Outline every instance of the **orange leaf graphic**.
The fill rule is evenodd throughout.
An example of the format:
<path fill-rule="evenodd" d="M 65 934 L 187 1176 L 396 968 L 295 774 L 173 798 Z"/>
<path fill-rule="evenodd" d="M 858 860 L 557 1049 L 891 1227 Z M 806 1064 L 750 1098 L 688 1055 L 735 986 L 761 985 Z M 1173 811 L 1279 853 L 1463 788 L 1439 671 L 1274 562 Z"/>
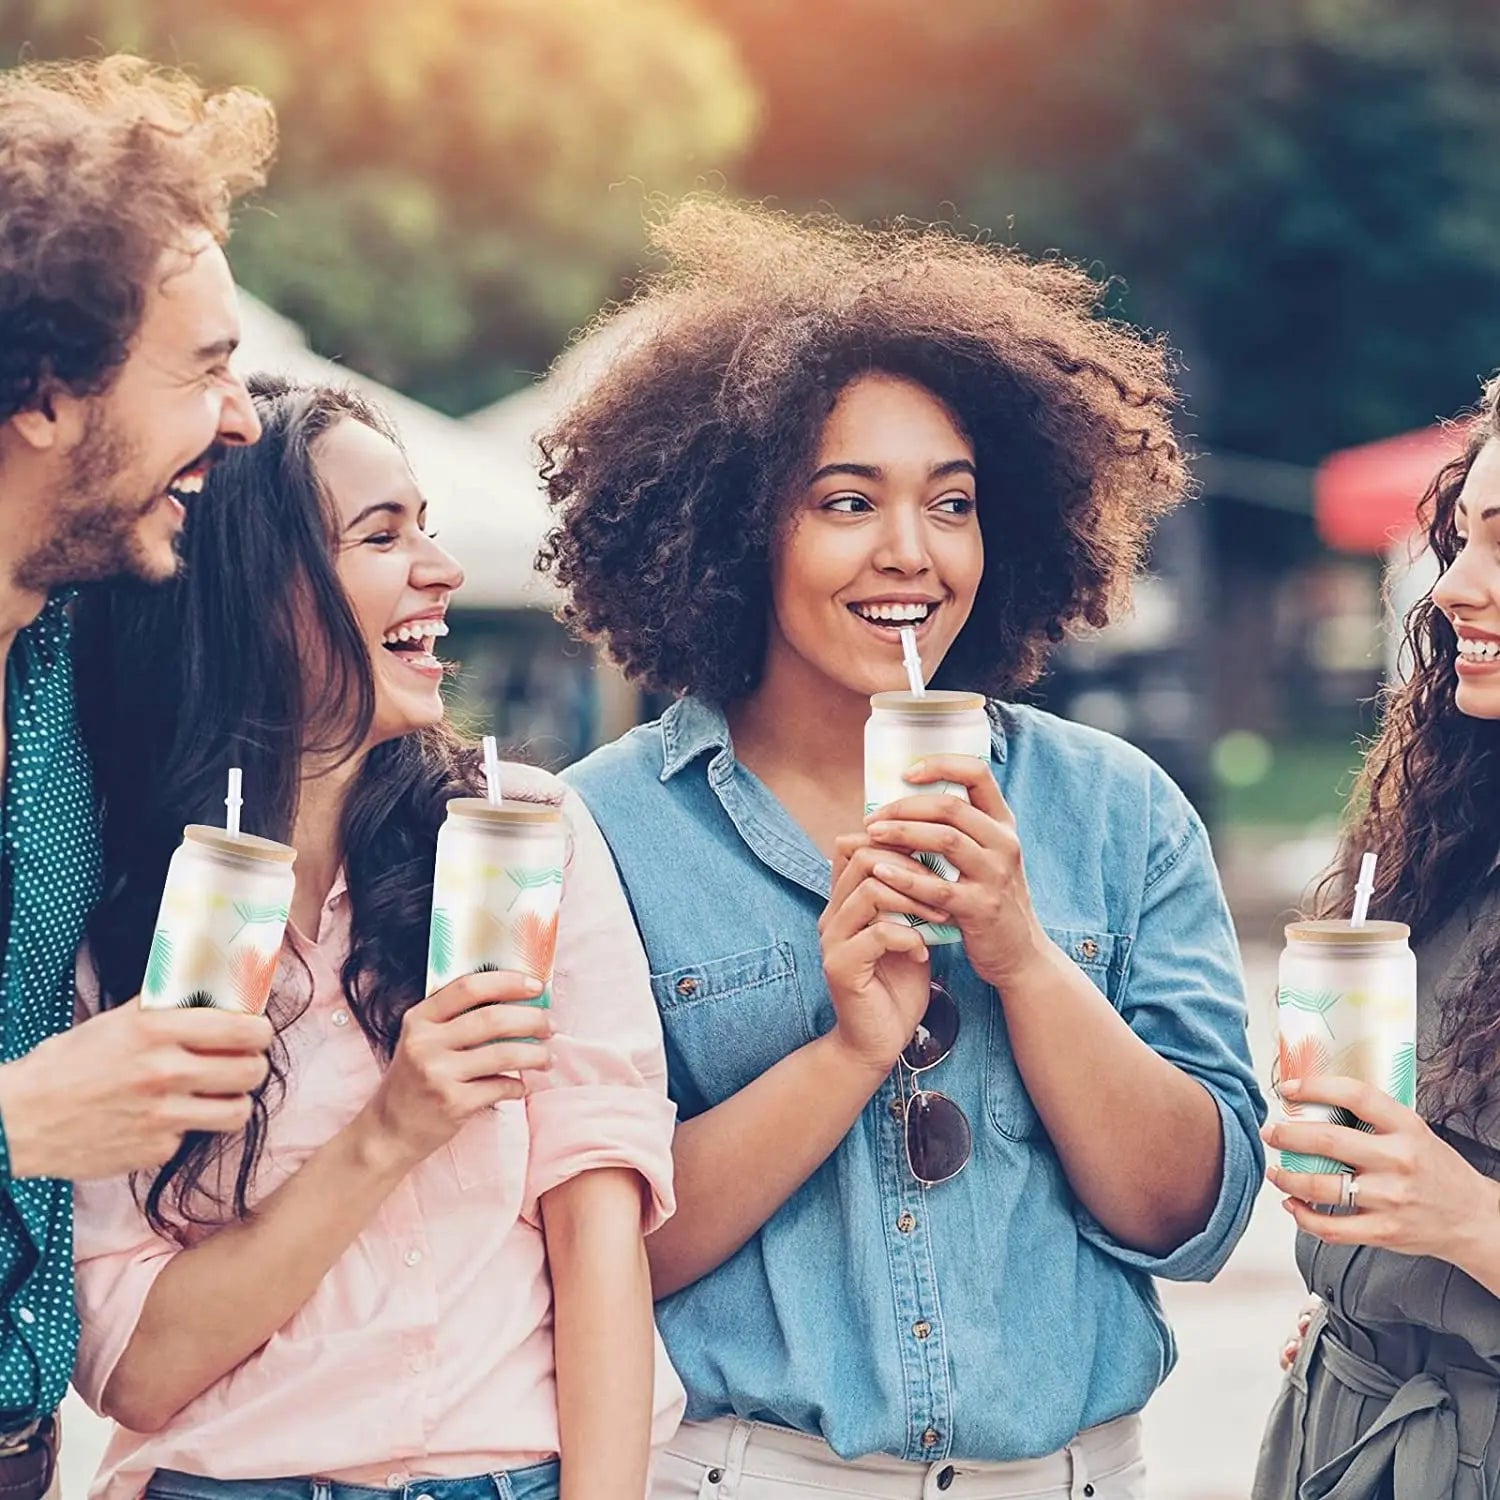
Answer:
<path fill-rule="evenodd" d="M 232 963 L 233 980 L 237 996 L 243 1009 L 252 1014 L 261 1014 L 265 1008 L 279 958 L 279 952 L 262 953 L 247 945 L 239 948 L 235 954 Z"/>
<path fill-rule="evenodd" d="M 523 971 L 545 984 L 551 977 L 558 934 L 558 915 L 555 911 L 549 919 L 532 912 L 524 912 L 515 920 L 513 934 L 518 962 Z"/>
<path fill-rule="evenodd" d="M 1315 1076 L 1326 1072 L 1329 1064 L 1328 1052 L 1318 1037 L 1309 1035 L 1289 1043 L 1285 1036 L 1279 1034 L 1276 1082 L 1281 1082 Z M 1288 1117 L 1294 1117 L 1301 1112 L 1301 1103 L 1282 1099 L 1282 1106 Z"/>

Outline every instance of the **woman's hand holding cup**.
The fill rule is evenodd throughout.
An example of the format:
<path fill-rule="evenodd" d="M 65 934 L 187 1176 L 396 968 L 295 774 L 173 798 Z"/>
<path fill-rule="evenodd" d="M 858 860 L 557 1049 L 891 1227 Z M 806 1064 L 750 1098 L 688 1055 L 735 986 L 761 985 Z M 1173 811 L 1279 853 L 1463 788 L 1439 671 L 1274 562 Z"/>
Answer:
<path fill-rule="evenodd" d="M 907 899 L 946 910 L 945 920 L 960 929 L 969 961 L 981 978 L 1001 991 L 1029 964 L 1045 955 L 1050 944 L 1032 906 L 1014 816 L 1004 801 L 987 762 L 971 756 L 931 756 L 909 769 L 905 779 L 914 784 L 948 782 L 964 786 L 969 800 L 939 792 L 913 794 L 876 811 L 866 820 L 868 838 L 883 856 L 872 867 L 874 875 Z M 939 854 L 957 870 L 957 880 L 948 881 L 902 853 Z"/>
<path fill-rule="evenodd" d="M 889 1072 L 919 1023 L 927 1007 L 930 981 L 928 949 L 920 934 L 909 923 L 891 918 L 908 913 L 930 922 L 947 923 L 947 912 L 914 899 L 875 874 L 875 865 L 899 859 L 919 870 L 916 862 L 875 847 L 864 834 L 839 838 L 833 863 L 831 894 L 819 924 L 824 970 L 837 1019 L 834 1036 L 852 1060 L 882 1078 Z"/>
<path fill-rule="evenodd" d="M 452 1138 L 471 1116 L 498 1103 L 519 1098 L 525 1092 L 520 1073 L 549 1067 L 552 1020 L 548 1010 L 516 1002 L 535 1001 L 543 987 L 530 976 L 506 972 L 481 972 L 452 981 L 404 1013 L 399 1041 L 377 1092 L 363 1112 L 364 1121 L 407 1167 L 416 1164 Z"/>

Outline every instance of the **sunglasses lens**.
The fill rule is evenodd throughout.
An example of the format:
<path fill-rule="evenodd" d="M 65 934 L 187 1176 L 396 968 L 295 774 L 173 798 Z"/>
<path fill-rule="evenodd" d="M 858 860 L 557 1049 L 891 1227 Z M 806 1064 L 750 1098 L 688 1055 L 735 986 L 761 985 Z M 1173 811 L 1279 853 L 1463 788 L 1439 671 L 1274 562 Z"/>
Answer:
<path fill-rule="evenodd" d="M 902 1052 L 902 1058 L 907 1068 L 917 1071 L 934 1066 L 952 1051 L 959 1033 L 959 1014 L 957 1005 L 941 985 L 933 983 L 930 988 L 927 1009 L 912 1038 Z"/>
<path fill-rule="evenodd" d="M 908 1101 L 905 1114 L 907 1155 L 912 1174 L 923 1184 L 933 1186 L 951 1179 L 967 1164 L 972 1150 L 972 1137 L 969 1123 L 960 1108 L 944 1095 L 931 1092 L 917 1092 Z"/>

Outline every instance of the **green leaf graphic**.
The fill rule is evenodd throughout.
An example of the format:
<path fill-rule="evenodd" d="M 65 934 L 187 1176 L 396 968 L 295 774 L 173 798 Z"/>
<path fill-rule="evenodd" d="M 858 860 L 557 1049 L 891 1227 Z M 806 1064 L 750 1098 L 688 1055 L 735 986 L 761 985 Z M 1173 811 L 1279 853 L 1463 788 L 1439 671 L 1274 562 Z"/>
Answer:
<path fill-rule="evenodd" d="M 289 907 L 285 905 L 269 904 L 258 905 L 251 903 L 235 902 L 233 908 L 240 921 L 240 925 L 230 939 L 231 944 L 238 940 L 246 926 L 275 922 L 284 927 L 289 918 Z"/>
<path fill-rule="evenodd" d="M 172 943 L 166 931 L 158 929 L 154 935 L 148 957 L 143 985 L 144 993 L 152 999 L 160 998 L 165 991 L 169 976 L 172 959 Z"/>
<path fill-rule="evenodd" d="M 961 941 L 962 935 L 960 929 L 955 925 L 931 923 L 927 925 L 929 942 L 948 943 Z"/>
<path fill-rule="evenodd" d="M 1281 1151 L 1281 1162 L 1284 1169 L 1295 1172 L 1314 1174 L 1340 1174 L 1346 1170 L 1343 1164 L 1321 1156 L 1304 1155 L 1300 1153 Z"/>
<path fill-rule="evenodd" d="M 436 978 L 445 978 L 451 966 L 453 953 L 453 932 L 451 919 L 444 909 L 434 907 L 432 914 L 430 936 L 429 967 Z"/>
<path fill-rule="evenodd" d="M 1279 1004 L 1306 1013 L 1322 1016 L 1340 1001 L 1340 992 L 1335 991 L 1323 992 L 1299 989 L 1294 987 L 1282 987 L 1278 993 Z"/>
<path fill-rule="evenodd" d="M 1395 1100 L 1409 1108 L 1414 1107 L 1416 1078 L 1416 1050 L 1414 1044 L 1409 1044 L 1399 1049 L 1394 1060 L 1388 1090 Z"/>
<path fill-rule="evenodd" d="M 508 906 L 512 907 L 523 892 L 545 889 L 552 885 L 563 885 L 563 871 L 559 866 L 532 870 L 506 870 L 507 877 L 516 888 L 516 892 Z"/>

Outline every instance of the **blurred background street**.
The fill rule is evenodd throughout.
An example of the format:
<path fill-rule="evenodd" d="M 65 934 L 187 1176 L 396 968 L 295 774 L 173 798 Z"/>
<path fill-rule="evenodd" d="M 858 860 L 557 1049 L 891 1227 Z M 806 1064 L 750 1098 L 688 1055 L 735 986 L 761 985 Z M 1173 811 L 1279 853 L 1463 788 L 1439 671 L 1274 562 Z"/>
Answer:
<path fill-rule="evenodd" d="M 276 102 L 283 144 L 268 192 L 240 221 L 230 251 L 245 293 L 241 371 L 343 372 L 392 409 L 445 540 L 469 574 L 451 617 L 456 711 L 541 764 L 560 766 L 661 707 L 561 629 L 531 563 L 548 521 L 535 470 L 537 433 L 613 354 L 587 327 L 601 305 L 628 297 L 645 259 L 643 218 L 654 202 L 704 187 L 800 209 L 823 205 L 860 220 L 939 219 L 997 242 L 1074 258 L 1100 280 L 1107 313 L 1158 332 L 1181 352 L 1180 381 L 1200 498 L 1165 522 L 1130 617 L 1062 645 L 1034 700 L 1137 742 L 1177 778 L 1210 824 L 1245 951 L 1255 1048 L 1264 1078 L 1280 922 L 1327 858 L 1383 681 L 1397 668 L 1395 619 L 1429 576 L 1407 566 L 1418 498 L 1457 440 L 1441 420 L 1467 406 L 1500 355 L 1500 35 L 1492 0 L 1272 0 L 1207 6 L 1187 0 L 662 0 L 316 0 L 0 0 L 0 63 L 126 49 L 187 67 L 210 85 L 253 84 Z M 1183 1358 L 1149 1415 L 1158 1500 L 1242 1498 L 1277 1375 L 1276 1352 L 1301 1300 L 1285 1217 L 1268 1194 L 1244 1244 L 1212 1287 L 1164 1287 Z M 102 1439 L 99 1423 L 69 1410 L 65 1493 L 81 1495 Z"/>

